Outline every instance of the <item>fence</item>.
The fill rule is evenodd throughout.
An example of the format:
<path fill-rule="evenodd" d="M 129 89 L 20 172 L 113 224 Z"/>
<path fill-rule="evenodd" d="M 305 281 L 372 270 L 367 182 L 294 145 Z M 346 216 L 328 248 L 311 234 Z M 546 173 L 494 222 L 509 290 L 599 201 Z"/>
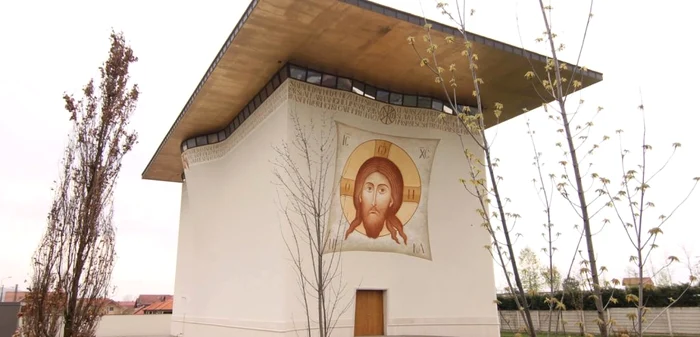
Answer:
<path fill-rule="evenodd" d="M 644 325 L 645 333 L 659 335 L 696 335 L 700 333 L 700 307 L 680 307 L 678 308 L 671 308 L 665 311 L 661 308 L 653 308 L 645 315 L 646 321 Z M 596 322 L 597 316 L 597 311 L 570 311 L 556 311 L 552 312 L 551 327 L 552 331 L 572 333 L 594 333 L 598 331 L 598 326 Z M 634 312 L 635 308 L 611 308 L 606 311 L 607 319 L 614 322 L 613 331 L 633 331 L 631 322 L 627 315 Z M 503 311 L 499 311 L 501 331 L 517 331 L 525 326 L 517 311 Z M 533 323 L 538 331 L 548 331 L 550 324 L 550 311 L 535 310 L 531 312 Z"/>
<path fill-rule="evenodd" d="M 102 317 L 98 325 L 95 336 L 98 337 L 171 337 L 170 329 L 172 314 L 153 314 L 151 315 L 107 315 Z M 62 337 L 62 331 L 60 331 L 58 337 Z"/>

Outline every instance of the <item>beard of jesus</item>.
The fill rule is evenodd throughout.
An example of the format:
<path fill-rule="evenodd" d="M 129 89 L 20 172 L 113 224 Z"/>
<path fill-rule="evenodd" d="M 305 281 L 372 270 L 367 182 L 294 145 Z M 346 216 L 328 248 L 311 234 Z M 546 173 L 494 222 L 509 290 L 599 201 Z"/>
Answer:
<path fill-rule="evenodd" d="M 372 157 L 363 163 L 356 176 L 353 197 L 353 202 L 356 211 L 356 215 L 345 235 L 346 239 L 358 226 L 363 225 L 367 237 L 375 239 L 379 236 L 384 227 L 386 227 L 395 243 L 400 244 L 397 234 L 403 239 L 403 243 L 407 245 L 407 237 L 403 230 L 403 225 L 396 215 L 403 202 L 403 178 L 399 169 L 393 162 L 386 158 L 380 157 Z"/>
<path fill-rule="evenodd" d="M 377 238 L 385 226 L 386 218 L 385 214 L 378 210 L 372 206 L 366 207 L 372 209 L 370 210 L 365 210 L 365 206 L 363 205 L 362 216 L 362 223 L 368 237 Z"/>

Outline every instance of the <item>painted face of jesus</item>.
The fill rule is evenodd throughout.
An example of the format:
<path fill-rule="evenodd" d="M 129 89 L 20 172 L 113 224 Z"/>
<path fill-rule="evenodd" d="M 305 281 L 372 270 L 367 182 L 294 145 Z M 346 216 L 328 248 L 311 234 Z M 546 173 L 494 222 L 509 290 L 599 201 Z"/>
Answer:
<path fill-rule="evenodd" d="M 393 202 L 391 195 L 391 187 L 389 181 L 386 176 L 378 172 L 373 172 L 367 176 L 363 185 L 363 189 L 360 196 L 362 221 L 365 228 L 368 233 L 379 233 L 383 229 L 386 219 L 386 213 L 388 208 L 392 206 Z"/>

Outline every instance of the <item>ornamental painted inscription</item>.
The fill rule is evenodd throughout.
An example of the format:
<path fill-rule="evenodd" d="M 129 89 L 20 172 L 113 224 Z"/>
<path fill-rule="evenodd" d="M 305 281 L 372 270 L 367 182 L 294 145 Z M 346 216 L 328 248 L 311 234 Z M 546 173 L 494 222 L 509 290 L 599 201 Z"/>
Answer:
<path fill-rule="evenodd" d="M 398 137 L 370 132 L 336 122 L 338 138 L 335 181 L 339 182 L 338 193 L 334 196 L 329 219 L 328 236 L 332 242 L 326 246 L 328 251 L 357 251 L 390 252 L 409 255 L 430 260 L 431 256 L 428 225 L 427 201 L 433 158 L 439 140 Z"/>

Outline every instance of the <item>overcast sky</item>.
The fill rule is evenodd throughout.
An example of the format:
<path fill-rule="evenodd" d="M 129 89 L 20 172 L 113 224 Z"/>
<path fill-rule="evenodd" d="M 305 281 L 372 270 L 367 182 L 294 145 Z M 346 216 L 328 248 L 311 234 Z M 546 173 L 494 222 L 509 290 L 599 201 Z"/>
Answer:
<path fill-rule="evenodd" d="M 64 92 L 75 93 L 94 75 L 107 54 L 110 28 L 123 31 L 140 60 L 132 69 L 132 78 L 143 90 L 132 124 L 139 133 L 139 143 L 125 160 L 116 194 L 117 262 L 113 280 L 117 299 L 144 293 L 173 293 L 180 196 L 180 184 L 141 180 L 139 176 L 249 1 L 117 1 L 5 1 L 0 4 L 0 141 L 4 150 L 0 174 L 0 276 L 5 286 L 23 285 L 29 271 L 30 259 L 43 230 L 52 195 L 50 189 L 58 174 L 58 167 L 69 126 L 61 97 Z M 699 119 L 693 100 L 699 69 L 695 66 L 692 33 L 700 31 L 700 24 L 696 18 L 700 3 L 677 0 L 647 1 L 596 1 L 593 20 L 582 57 L 582 64 L 604 73 L 604 81 L 582 92 L 584 111 L 593 111 L 597 105 L 606 107 L 596 121 L 596 135 L 614 135 L 614 129 L 623 128 L 632 142 L 627 147 L 639 147 L 639 103 L 641 90 L 647 111 L 648 133 L 656 156 L 651 165 L 657 166 L 673 142 L 683 143 L 678 156 L 653 186 L 657 196 L 654 200 L 658 209 L 667 214 L 700 171 L 696 160 L 700 139 L 693 132 Z M 518 247 L 542 248 L 541 230 L 542 212 L 528 177 L 535 177 L 531 164 L 532 152 L 525 126 L 528 117 L 539 134 L 539 149 L 551 164 L 560 159 L 555 147 L 556 130 L 540 108 L 499 127 L 494 150 L 502 162 L 503 189 L 513 201 L 511 211 L 524 215 L 516 230 L 522 234 Z M 504 42 L 543 52 L 542 46 L 533 41 L 544 31 L 535 1 L 502 0 L 496 1 L 467 1 L 476 11 L 467 29 Z M 666 226 L 656 261 L 673 254 L 683 258 L 683 246 L 691 251 L 700 233 L 694 212 L 700 200 L 695 194 Z M 575 61 L 587 12 L 587 2 L 555 1 L 554 29 L 567 46 L 563 59 Z M 610 278 L 623 277 L 632 251 L 619 225 L 614 222 L 597 235 L 599 262 L 611 270 Z M 578 235 L 570 226 L 577 221 L 561 198 L 555 201 L 556 230 L 562 232 L 556 263 L 565 271 Z M 619 160 L 615 155 L 616 143 L 611 143 L 595 159 L 593 171 L 619 174 Z M 381 0 L 377 2 L 420 15 L 422 9 L 418 1 Z M 421 5 L 430 18 L 442 19 L 431 0 Z M 681 264 L 672 270 L 680 282 L 688 276 Z M 547 168 L 548 172 L 561 173 L 555 165 Z M 497 272 L 498 287 L 504 286 Z M 691 255 L 700 255 L 700 246 Z"/>

